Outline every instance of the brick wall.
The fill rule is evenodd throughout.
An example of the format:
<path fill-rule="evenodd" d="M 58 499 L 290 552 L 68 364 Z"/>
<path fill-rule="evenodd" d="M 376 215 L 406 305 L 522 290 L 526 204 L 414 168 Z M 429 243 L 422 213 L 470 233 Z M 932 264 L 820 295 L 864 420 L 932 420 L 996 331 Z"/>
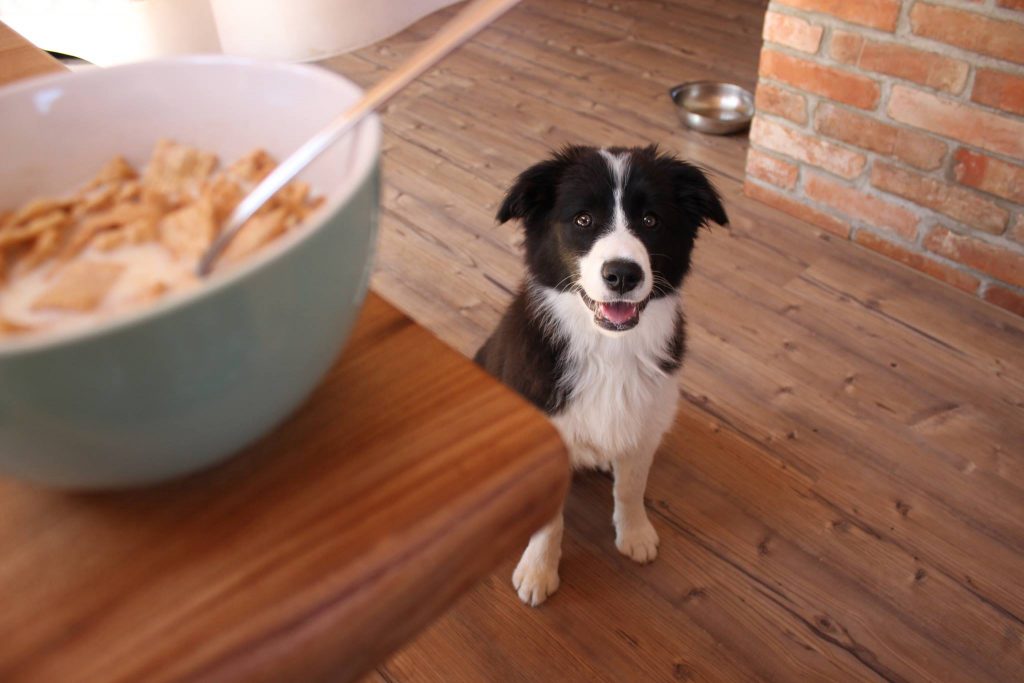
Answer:
<path fill-rule="evenodd" d="M 1024 0 L 772 0 L 766 17 L 750 149 L 747 162 L 746 194 L 1024 316 Z"/>

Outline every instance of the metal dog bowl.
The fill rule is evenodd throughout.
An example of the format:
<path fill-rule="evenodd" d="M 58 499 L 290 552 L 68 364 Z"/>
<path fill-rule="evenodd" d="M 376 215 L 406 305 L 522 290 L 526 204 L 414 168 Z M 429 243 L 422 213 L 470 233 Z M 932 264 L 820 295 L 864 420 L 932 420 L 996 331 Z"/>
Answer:
<path fill-rule="evenodd" d="M 750 124 L 754 111 L 754 103 L 752 94 L 744 88 L 734 84 L 710 81 L 696 81 L 682 84 L 671 89 L 669 93 L 677 108 L 680 119 L 684 125 L 704 133 L 723 135 L 743 130 Z"/>

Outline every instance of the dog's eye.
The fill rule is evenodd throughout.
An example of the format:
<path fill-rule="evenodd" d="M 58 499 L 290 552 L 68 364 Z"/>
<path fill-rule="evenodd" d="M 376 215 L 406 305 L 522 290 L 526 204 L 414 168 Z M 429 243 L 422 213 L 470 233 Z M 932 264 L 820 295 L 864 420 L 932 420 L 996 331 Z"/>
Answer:
<path fill-rule="evenodd" d="M 658 220 L 657 216 L 652 213 L 646 213 L 643 217 L 642 221 L 644 226 L 648 228 L 655 228 L 658 224 Z"/>
<path fill-rule="evenodd" d="M 574 221 L 576 225 L 583 228 L 589 228 L 592 224 L 592 216 L 587 212 L 580 212 L 575 216 Z"/>

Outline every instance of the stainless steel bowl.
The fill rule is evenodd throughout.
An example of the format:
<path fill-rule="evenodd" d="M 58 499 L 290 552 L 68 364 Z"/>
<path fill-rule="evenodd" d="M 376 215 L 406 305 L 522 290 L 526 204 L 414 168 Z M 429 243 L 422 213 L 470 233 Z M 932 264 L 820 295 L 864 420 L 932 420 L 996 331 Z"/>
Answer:
<path fill-rule="evenodd" d="M 735 84 L 711 81 L 696 81 L 682 84 L 671 89 L 669 93 L 677 108 L 678 114 L 684 125 L 704 133 L 722 135 L 738 132 L 749 126 L 754 113 L 754 103 L 752 94 L 747 90 Z"/>

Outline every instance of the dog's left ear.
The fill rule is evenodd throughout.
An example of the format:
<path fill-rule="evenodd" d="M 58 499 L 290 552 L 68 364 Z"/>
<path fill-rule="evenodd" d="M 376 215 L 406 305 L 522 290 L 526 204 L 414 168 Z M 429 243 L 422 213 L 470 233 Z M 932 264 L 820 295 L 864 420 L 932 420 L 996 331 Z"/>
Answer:
<path fill-rule="evenodd" d="M 675 169 L 673 175 L 677 196 L 686 208 L 695 212 L 699 221 L 698 226 L 702 227 L 707 225 L 709 221 L 723 226 L 728 224 L 729 220 L 722 204 L 720 195 L 706 175 L 699 167 L 681 160 L 674 160 Z"/>
<path fill-rule="evenodd" d="M 720 195 L 706 175 L 698 166 L 679 159 L 672 155 L 660 153 L 656 146 L 652 145 L 642 151 L 660 164 L 667 165 L 676 199 L 680 202 L 681 208 L 692 215 L 696 223 L 695 228 L 706 226 L 710 221 L 724 226 L 729 220 L 722 204 Z"/>

